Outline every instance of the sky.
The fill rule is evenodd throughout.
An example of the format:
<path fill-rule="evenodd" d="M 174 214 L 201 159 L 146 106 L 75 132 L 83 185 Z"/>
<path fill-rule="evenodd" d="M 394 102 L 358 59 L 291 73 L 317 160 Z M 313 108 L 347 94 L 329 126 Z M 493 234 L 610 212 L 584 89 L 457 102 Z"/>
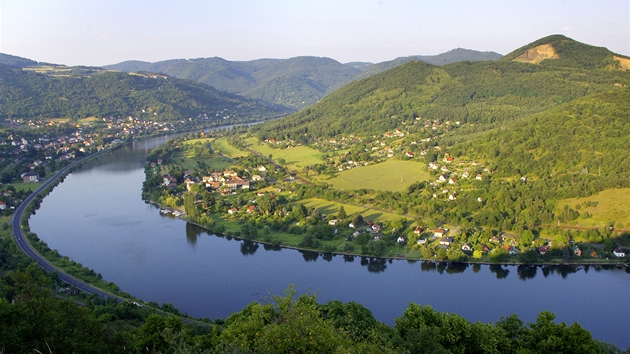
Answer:
<path fill-rule="evenodd" d="M 103 66 L 129 60 L 139 60 L 151 62 L 179 58 L 219 57 L 234 61 L 302 56 L 329 57 L 343 63 L 358 61 L 375 63 L 411 55 L 434 55 L 456 48 L 462 48 L 506 54 L 524 45 L 551 34 L 562 34 L 584 43 L 606 47 L 619 54 L 630 55 L 630 6 L 628 0 L 495 0 L 434 0 L 178 0 L 0 0 L 0 52 L 43 62 L 71 65 Z"/>

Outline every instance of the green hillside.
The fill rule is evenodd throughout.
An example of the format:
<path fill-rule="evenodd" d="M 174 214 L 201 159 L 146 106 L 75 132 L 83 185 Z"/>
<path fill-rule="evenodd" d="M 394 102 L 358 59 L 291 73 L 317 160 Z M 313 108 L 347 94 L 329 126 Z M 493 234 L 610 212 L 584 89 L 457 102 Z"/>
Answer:
<path fill-rule="evenodd" d="M 330 142 L 359 141 L 362 151 L 372 151 L 370 160 L 385 158 L 380 150 L 386 147 L 389 156 L 433 163 L 449 169 L 432 171 L 428 183 L 410 186 L 404 194 L 386 192 L 381 187 L 377 198 L 370 200 L 371 205 L 390 210 L 403 210 L 413 215 L 455 224 L 499 227 L 505 229 L 522 229 L 545 223 L 574 221 L 581 214 L 573 209 L 556 210 L 555 203 L 563 199 L 588 196 L 607 189 L 630 187 L 630 118 L 630 74 L 613 58 L 623 58 L 603 48 L 589 46 L 562 36 L 550 36 L 520 48 L 499 61 L 463 62 L 441 66 L 412 62 L 341 88 L 315 105 L 296 114 L 251 128 L 260 141 L 271 140 L 285 144 L 316 146 L 323 151 L 332 151 Z M 541 46 L 536 52 L 555 57 L 536 61 L 514 61 L 529 50 Z M 349 159 L 363 161 L 362 152 L 351 153 Z M 455 178 L 453 183 L 438 182 L 439 176 Z M 317 170 L 336 170 L 331 167 L 321 168 Z"/>
<path fill-rule="evenodd" d="M 92 116 L 130 116 L 149 118 L 155 120 L 179 119 L 185 117 L 209 116 L 212 120 L 235 114 L 241 117 L 248 116 L 251 120 L 270 118 L 282 113 L 282 109 L 222 92 L 204 84 L 172 78 L 162 75 L 129 74 L 116 72 L 108 72 L 91 68 L 42 67 L 35 70 L 21 70 L 0 64 L 0 118 L 80 118 Z"/>

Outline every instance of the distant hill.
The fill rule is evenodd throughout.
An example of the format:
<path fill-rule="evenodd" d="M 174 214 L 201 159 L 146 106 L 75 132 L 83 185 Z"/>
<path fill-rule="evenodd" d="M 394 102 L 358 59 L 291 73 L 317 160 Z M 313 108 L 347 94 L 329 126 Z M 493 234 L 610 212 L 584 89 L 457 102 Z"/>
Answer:
<path fill-rule="evenodd" d="M 365 70 L 364 72 L 357 76 L 357 79 L 365 78 L 396 67 L 411 61 L 420 61 L 435 65 L 444 65 L 464 61 L 476 61 L 497 60 L 503 56 L 501 54 L 494 52 L 483 52 L 467 49 L 457 48 L 447 52 L 431 56 L 425 56 L 419 55 L 404 57 L 400 57 L 393 60 L 375 64 Z"/>
<path fill-rule="evenodd" d="M 244 119 L 257 120 L 272 118 L 287 113 L 285 109 L 219 91 L 205 84 L 158 75 L 129 74 L 82 67 L 70 68 L 64 67 L 24 70 L 0 63 L 0 118 L 81 118 L 91 116 L 132 116 L 157 120 L 171 120 L 192 117 L 206 116 L 210 119 L 222 119 L 226 116 L 236 115 Z"/>
<path fill-rule="evenodd" d="M 20 57 L 2 53 L 0 53 L 0 63 L 8 66 L 20 68 L 36 66 L 40 64 L 35 61 L 28 59 Z"/>
<path fill-rule="evenodd" d="M 311 105 L 342 84 L 350 81 L 360 70 L 328 58 L 310 57 L 299 57 L 288 59 L 262 59 L 244 62 L 228 61 L 217 57 L 185 60 L 181 59 L 171 60 L 155 63 L 150 63 L 134 61 L 106 66 L 107 70 L 118 70 L 127 72 L 142 71 L 164 73 L 174 77 L 202 82 L 221 90 L 298 109 Z"/>
<path fill-rule="evenodd" d="M 163 73 L 174 77 L 202 82 L 221 90 L 297 109 L 305 108 L 320 100 L 329 93 L 354 80 L 366 77 L 384 71 L 413 60 L 419 60 L 440 65 L 463 60 L 472 61 L 497 59 L 501 55 L 493 52 L 480 52 L 464 49 L 457 49 L 435 56 L 412 56 L 378 64 L 359 62 L 343 64 L 329 58 L 303 56 L 287 59 L 262 59 L 250 61 L 228 61 L 222 58 L 176 59 L 153 63 L 137 61 L 128 61 L 113 65 L 104 66 L 106 69 L 128 72 L 142 71 Z"/>

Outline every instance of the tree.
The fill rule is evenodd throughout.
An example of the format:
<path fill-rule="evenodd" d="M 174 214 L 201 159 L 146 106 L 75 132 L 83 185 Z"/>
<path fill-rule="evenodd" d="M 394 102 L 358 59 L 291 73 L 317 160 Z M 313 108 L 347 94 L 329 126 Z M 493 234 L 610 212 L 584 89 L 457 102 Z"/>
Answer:
<path fill-rule="evenodd" d="M 347 216 L 344 206 L 340 206 L 338 213 L 338 218 L 342 220 L 346 218 Z"/>
<path fill-rule="evenodd" d="M 529 230 L 524 230 L 521 235 L 519 245 L 522 247 L 530 247 L 535 238 L 533 233 Z"/>

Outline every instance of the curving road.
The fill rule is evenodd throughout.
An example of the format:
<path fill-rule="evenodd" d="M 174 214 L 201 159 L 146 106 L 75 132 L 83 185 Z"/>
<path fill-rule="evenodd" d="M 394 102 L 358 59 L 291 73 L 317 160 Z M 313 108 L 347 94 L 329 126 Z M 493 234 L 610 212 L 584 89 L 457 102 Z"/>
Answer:
<path fill-rule="evenodd" d="M 119 302 L 123 301 L 123 298 L 113 295 L 86 283 L 64 272 L 60 269 L 56 267 L 37 252 L 25 238 L 21 230 L 20 221 L 23 213 L 28 205 L 32 202 L 35 197 L 56 180 L 69 170 L 88 157 L 97 156 L 106 150 L 102 150 L 83 158 L 73 162 L 60 170 L 51 177 L 46 180 L 43 184 L 26 198 L 15 210 L 10 221 L 14 238 L 21 250 L 28 256 L 37 262 L 40 267 L 49 272 L 56 271 L 62 281 L 83 291 L 90 294 L 96 294 L 102 298 L 114 298 Z"/>

